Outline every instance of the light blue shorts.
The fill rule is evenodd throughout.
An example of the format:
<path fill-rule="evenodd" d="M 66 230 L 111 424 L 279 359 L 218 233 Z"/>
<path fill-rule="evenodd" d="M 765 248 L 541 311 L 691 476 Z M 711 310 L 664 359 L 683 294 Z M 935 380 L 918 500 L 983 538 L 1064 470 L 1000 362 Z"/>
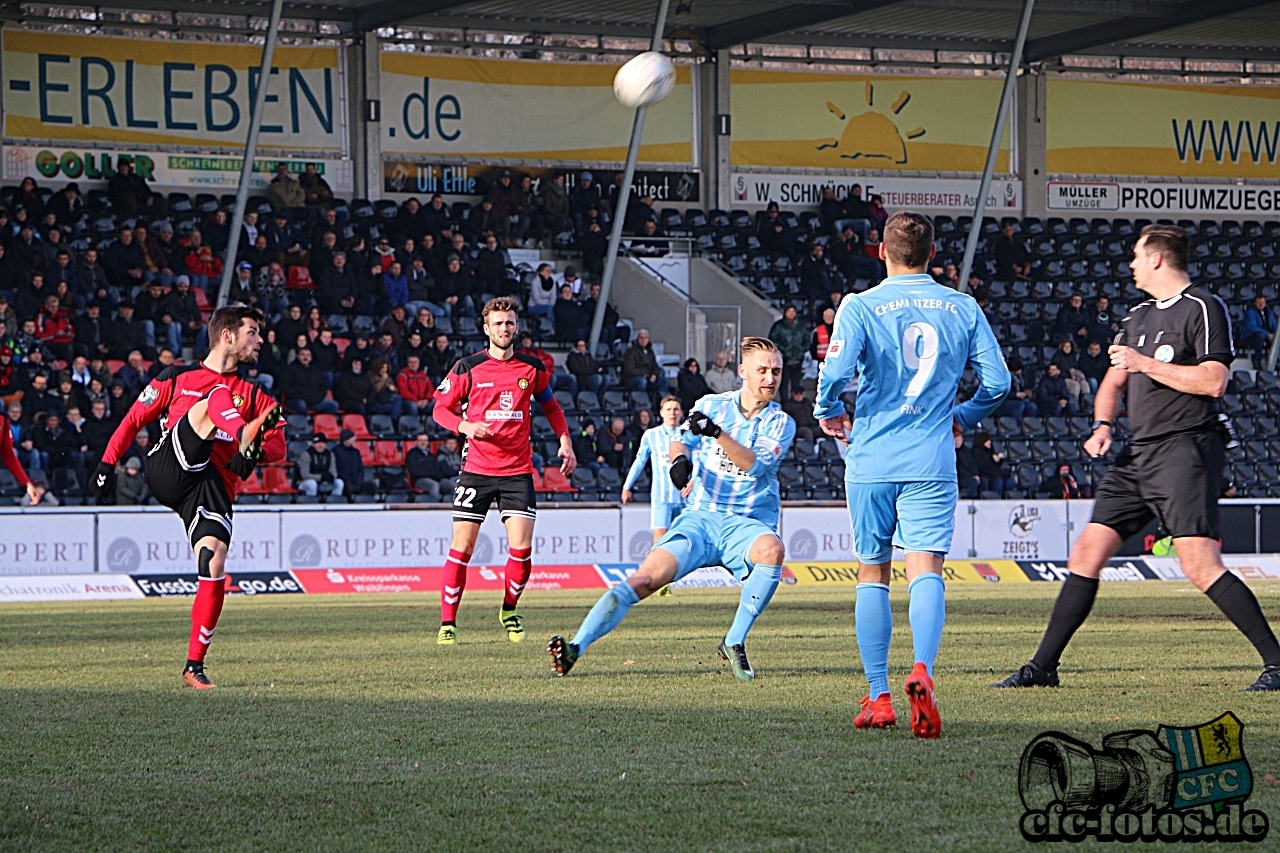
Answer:
<path fill-rule="evenodd" d="M 740 580 L 745 579 L 753 567 L 748 560 L 748 554 L 755 541 L 762 535 L 776 536 L 776 532 L 766 524 L 756 519 L 701 510 L 685 510 L 678 516 L 670 529 L 653 547 L 669 551 L 679 562 L 675 582 L 701 567 L 722 566 Z"/>
<path fill-rule="evenodd" d="M 945 556 L 951 546 L 958 495 L 957 482 L 927 481 L 906 483 L 873 483 L 865 484 L 845 483 L 852 520 L 854 550 L 861 563 L 878 564 L 890 561 L 894 544 L 908 552 L 922 552 Z"/>
<path fill-rule="evenodd" d="M 674 520 L 681 514 L 684 504 L 672 504 L 654 501 L 651 505 L 651 529 L 670 529 Z"/>

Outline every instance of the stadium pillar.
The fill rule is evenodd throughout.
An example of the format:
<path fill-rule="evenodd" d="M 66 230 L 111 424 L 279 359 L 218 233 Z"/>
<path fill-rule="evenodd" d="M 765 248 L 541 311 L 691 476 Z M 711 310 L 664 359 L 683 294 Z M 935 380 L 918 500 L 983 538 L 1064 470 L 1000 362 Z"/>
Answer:
<path fill-rule="evenodd" d="M 383 186 L 383 168 L 381 152 L 381 125 L 379 121 L 371 121 L 366 113 L 361 123 L 363 139 L 364 159 L 359 165 L 363 173 L 365 198 L 372 200 L 380 200 Z M 365 103 L 373 101 L 380 102 L 380 46 L 376 32 L 363 33 L 361 55 L 362 63 L 360 71 L 363 81 Z"/>
<path fill-rule="evenodd" d="M 259 134 L 263 118 L 275 47 L 282 14 L 283 0 L 274 0 L 265 37 L 258 80 L 262 81 L 257 90 L 248 132 L 240 178 L 230 230 L 223 273 L 217 299 L 217 307 L 225 306 L 228 302 L 231 283 L 235 275 L 237 251 L 247 202 Z"/>
<path fill-rule="evenodd" d="M 701 176 L 701 206 L 709 206 L 711 200 L 717 198 L 719 185 L 717 163 L 718 152 L 716 82 L 716 64 L 712 61 L 704 61 L 693 68 L 693 78 L 696 89 L 695 101 L 697 113 L 695 125 L 697 161 Z"/>
<path fill-rule="evenodd" d="M 987 195 L 989 191 L 1017 79 L 1023 51 L 1035 0 L 1024 0 L 1024 5 L 1000 100 L 989 146 L 987 159 L 977 195 L 974 215 L 967 241 L 960 275 L 959 288 L 962 292 L 968 292 L 968 280 L 972 267 L 977 243 L 981 233 L 982 221 L 985 214 Z"/>
<path fill-rule="evenodd" d="M 609 297 L 627 209 L 647 111 L 647 106 L 639 106 L 635 113 L 624 173 L 624 178 L 613 213 L 612 226 L 601 284 L 601 294 L 594 313 L 589 338 L 589 350 L 594 356 L 599 341 Z M 669 0 L 659 0 L 659 4 L 651 46 L 651 51 L 661 51 Z"/>
<path fill-rule="evenodd" d="M 728 133 L 721 134 L 720 121 L 718 116 L 731 116 L 730 88 L 731 52 L 727 48 L 716 51 L 714 67 L 715 81 L 715 111 L 717 119 L 711 129 L 714 134 L 715 156 L 714 166 L 716 174 L 716 206 L 727 211 L 732 207 L 732 190 L 730 174 L 732 126 L 728 127 Z"/>
<path fill-rule="evenodd" d="M 1016 124 L 1018 160 L 1017 172 L 1023 183 L 1023 216 L 1043 218 L 1047 216 L 1047 162 L 1046 158 L 1047 140 L 1045 115 L 1046 109 L 1046 75 L 1032 71 L 1018 77 Z"/>

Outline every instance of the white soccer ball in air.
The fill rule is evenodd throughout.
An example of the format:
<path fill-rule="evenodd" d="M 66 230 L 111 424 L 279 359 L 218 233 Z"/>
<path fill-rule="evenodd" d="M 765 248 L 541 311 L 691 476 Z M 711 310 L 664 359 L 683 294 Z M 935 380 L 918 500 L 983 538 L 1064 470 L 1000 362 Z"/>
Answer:
<path fill-rule="evenodd" d="M 617 100 L 624 106 L 632 109 L 655 104 L 665 99 L 673 90 L 676 79 L 675 67 L 671 60 L 660 52 L 647 51 L 632 58 L 618 70 L 614 80 L 614 90 Z"/>

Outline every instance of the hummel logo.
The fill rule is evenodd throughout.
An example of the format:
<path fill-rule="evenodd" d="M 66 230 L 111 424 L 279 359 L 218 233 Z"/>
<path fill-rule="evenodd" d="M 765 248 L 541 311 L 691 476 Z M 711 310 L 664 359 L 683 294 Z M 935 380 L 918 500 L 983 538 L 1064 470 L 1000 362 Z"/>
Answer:
<path fill-rule="evenodd" d="M 97 485 L 100 487 L 104 487 L 106 482 L 106 474 L 99 474 L 97 478 Z"/>
<path fill-rule="evenodd" d="M 201 644 L 208 645 L 210 644 L 215 629 L 207 628 L 200 626 L 198 639 Z"/>
<path fill-rule="evenodd" d="M 452 595 L 454 596 L 445 595 L 444 598 L 445 602 L 450 605 L 455 604 L 460 600 L 460 595 Z"/>

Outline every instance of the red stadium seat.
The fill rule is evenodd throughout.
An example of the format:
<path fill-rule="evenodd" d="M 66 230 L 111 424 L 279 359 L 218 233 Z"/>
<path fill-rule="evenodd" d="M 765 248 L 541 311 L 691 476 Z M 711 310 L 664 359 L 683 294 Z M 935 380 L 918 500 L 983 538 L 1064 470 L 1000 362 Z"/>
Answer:
<path fill-rule="evenodd" d="M 255 470 L 249 479 L 241 484 L 240 489 L 240 494 L 262 494 L 266 493 L 260 478 L 260 472 Z"/>
<path fill-rule="evenodd" d="M 290 485 L 287 472 L 284 468 L 269 467 L 262 470 L 263 476 L 263 491 L 269 494 L 295 494 L 298 490 Z"/>
<path fill-rule="evenodd" d="M 306 266 L 298 265 L 288 267 L 288 277 L 286 285 L 286 289 L 291 290 L 313 290 L 317 289 L 315 284 L 311 278 L 309 270 Z"/>
<path fill-rule="evenodd" d="M 556 492 L 575 493 L 579 490 L 572 486 L 563 473 L 557 468 L 551 467 L 547 467 L 544 471 L 543 479 L 545 487 L 544 491 L 551 492 Z"/>
<path fill-rule="evenodd" d="M 380 440 L 375 442 L 374 455 L 376 465 L 384 467 L 398 467 L 404 465 L 404 454 L 401 450 L 398 442 L 389 440 Z"/>
<path fill-rule="evenodd" d="M 358 441 L 354 444 L 360 454 L 362 465 L 366 467 L 375 467 L 376 464 L 374 452 L 371 443 L 367 441 Z"/>
<path fill-rule="evenodd" d="M 534 484 L 535 492 L 542 492 L 547 490 L 544 484 L 544 479 L 535 469 L 532 474 Z"/>
<path fill-rule="evenodd" d="M 336 416 L 329 414 L 316 414 L 314 417 L 313 427 L 315 432 L 323 433 L 329 440 L 336 440 L 340 437 L 341 431 Z"/>
<path fill-rule="evenodd" d="M 357 439 L 374 439 L 373 435 L 368 429 L 364 416 L 357 414 L 348 414 L 343 416 L 342 425 L 343 429 L 351 430 L 355 435 Z"/>

